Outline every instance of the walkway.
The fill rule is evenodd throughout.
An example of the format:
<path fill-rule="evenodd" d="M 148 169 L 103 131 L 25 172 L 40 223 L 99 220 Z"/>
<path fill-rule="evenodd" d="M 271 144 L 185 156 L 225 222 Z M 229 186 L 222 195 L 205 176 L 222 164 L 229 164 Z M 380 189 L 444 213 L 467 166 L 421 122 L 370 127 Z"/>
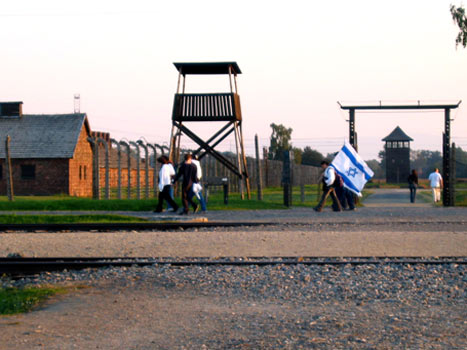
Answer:
<path fill-rule="evenodd" d="M 429 207 L 433 206 L 432 203 L 426 201 L 425 197 L 420 195 L 420 189 L 417 194 L 415 203 L 410 203 L 410 194 L 408 189 L 371 189 L 372 194 L 367 197 L 363 203 L 365 207 Z"/>

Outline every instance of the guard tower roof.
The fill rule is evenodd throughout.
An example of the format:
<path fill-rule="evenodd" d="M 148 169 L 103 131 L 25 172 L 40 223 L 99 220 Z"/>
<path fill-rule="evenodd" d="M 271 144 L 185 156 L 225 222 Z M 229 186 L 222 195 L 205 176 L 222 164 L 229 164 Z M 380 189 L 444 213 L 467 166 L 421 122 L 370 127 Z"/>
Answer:
<path fill-rule="evenodd" d="M 197 75 L 206 75 L 225 74 L 229 74 L 229 67 L 231 67 L 231 73 L 236 75 L 241 74 L 241 70 L 236 62 L 188 62 L 182 63 L 178 62 L 174 62 L 175 67 L 180 73 L 184 75 L 188 74 Z"/>
<path fill-rule="evenodd" d="M 382 141 L 413 141 L 413 139 L 406 134 L 398 125 L 389 135 L 382 139 Z"/>

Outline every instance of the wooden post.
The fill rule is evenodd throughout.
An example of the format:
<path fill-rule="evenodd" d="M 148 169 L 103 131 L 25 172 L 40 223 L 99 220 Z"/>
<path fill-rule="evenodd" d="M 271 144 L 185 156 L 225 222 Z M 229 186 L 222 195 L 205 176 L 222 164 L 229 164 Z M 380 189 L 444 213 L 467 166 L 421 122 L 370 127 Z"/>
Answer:
<path fill-rule="evenodd" d="M 6 161 L 7 187 L 7 192 L 8 200 L 13 202 L 14 198 L 13 184 L 12 169 L 10 153 L 10 148 L 9 146 L 11 137 L 8 135 L 6 139 L 5 146 Z"/>
<path fill-rule="evenodd" d="M 264 147 L 263 150 L 264 171 L 265 175 L 265 186 L 266 188 L 269 187 L 269 178 L 268 161 L 268 152 L 266 147 Z"/>
<path fill-rule="evenodd" d="M 255 138 L 255 142 L 256 160 L 256 164 L 257 184 L 257 197 L 259 201 L 263 200 L 262 185 L 262 184 L 261 161 L 259 153 L 258 136 L 256 133 Z"/>

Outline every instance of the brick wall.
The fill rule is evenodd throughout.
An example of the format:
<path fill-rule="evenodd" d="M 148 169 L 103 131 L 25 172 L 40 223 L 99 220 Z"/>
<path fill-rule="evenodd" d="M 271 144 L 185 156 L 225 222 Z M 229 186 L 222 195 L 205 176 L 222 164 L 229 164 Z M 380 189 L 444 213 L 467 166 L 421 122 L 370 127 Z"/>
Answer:
<path fill-rule="evenodd" d="M 68 159 L 12 159 L 12 170 L 14 193 L 16 195 L 43 195 L 68 194 Z M 5 160 L 0 158 L 0 163 L 2 166 L 3 175 L 0 181 L 0 195 L 6 195 L 6 173 Z M 22 165 L 31 166 L 35 166 L 35 179 L 22 179 Z"/>
<path fill-rule="evenodd" d="M 92 151 L 91 144 L 87 141 L 88 133 L 85 126 L 83 125 L 75 150 L 73 158 L 69 160 L 69 193 L 71 196 L 86 197 L 92 197 Z"/>
<path fill-rule="evenodd" d="M 109 183 L 111 188 L 117 188 L 118 184 L 118 168 L 109 168 Z M 121 184 L 122 188 L 126 188 L 128 183 L 128 178 L 127 180 L 128 172 L 126 168 L 121 168 Z M 136 187 L 137 181 L 137 173 L 136 169 L 131 169 L 130 179 L 132 187 Z M 102 189 L 105 185 L 105 168 L 100 168 L 99 174 L 100 178 L 100 186 Z M 145 167 L 140 170 L 140 183 L 142 189 L 145 185 Z M 149 179 L 149 187 L 152 188 L 153 184 L 153 169 L 149 167 L 149 173 L 148 171 Z"/>

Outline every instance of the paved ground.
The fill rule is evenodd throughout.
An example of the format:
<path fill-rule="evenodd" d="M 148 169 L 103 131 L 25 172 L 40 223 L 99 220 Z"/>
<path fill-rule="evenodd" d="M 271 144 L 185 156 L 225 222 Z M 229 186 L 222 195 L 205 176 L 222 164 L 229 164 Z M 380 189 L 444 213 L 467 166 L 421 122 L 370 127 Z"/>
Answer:
<path fill-rule="evenodd" d="M 364 203 L 365 207 L 430 207 L 434 205 L 428 201 L 426 197 L 420 195 L 420 192 L 429 192 L 429 190 L 418 190 L 415 203 L 410 203 L 410 194 L 408 189 L 372 189 L 372 194 L 366 198 Z"/>

